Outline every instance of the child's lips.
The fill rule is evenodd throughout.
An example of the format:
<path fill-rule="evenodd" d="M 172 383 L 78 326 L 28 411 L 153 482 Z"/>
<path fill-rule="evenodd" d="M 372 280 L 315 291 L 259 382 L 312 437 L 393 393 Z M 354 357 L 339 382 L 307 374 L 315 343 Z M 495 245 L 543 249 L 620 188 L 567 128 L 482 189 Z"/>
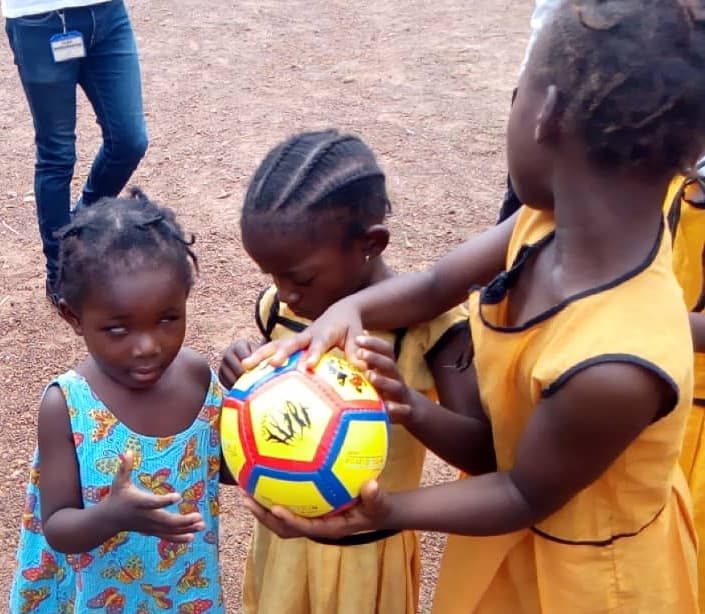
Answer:
<path fill-rule="evenodd" d="M 159 365 L 152 366 L 144 366 L 136 367 L 131 370 L 131 374 L 133 378 L 143 382 L 150 381 L 157 379 L 160 376 L 161 372 Z"/>

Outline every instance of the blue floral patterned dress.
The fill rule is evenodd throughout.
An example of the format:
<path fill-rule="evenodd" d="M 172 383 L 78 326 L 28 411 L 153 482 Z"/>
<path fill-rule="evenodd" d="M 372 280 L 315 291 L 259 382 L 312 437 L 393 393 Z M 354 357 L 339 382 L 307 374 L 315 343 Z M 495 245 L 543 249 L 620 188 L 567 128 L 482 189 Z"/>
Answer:
<path fill-rule="evenodd" d="M 64 614 L 100 612 L 107 614 L 139 614 L 173 612 L 180 614 L 221 614 L 225 612 L 222 598 L 218 554 L 218 495 L 220 460 L 219 421 L 223 395 L 214 373 L 205 403 L 196 420 L 185 430 L 171 437 L 159 438 L 139 435 L 122 424 L 92 391 L 85 379 L 74 371 L 69 371 L 50 384 L 59 386 L 67 403 L 79 467 L 84 507 L 94 505 L 107 495 L 119 462 L 118 455 L 131 449 L 134 456 L 133 480 L 138 487 L 160 494 L 177 491 L 182 494 L 182 501 L 169 509 L 183 512 L 200 511 L 207 527 L 189 544 L 172 544 L 155 537 L 124 531 L 89 552 L 73 555 L 60 554 L 49 547 L 41 531 L 39 497 L 40 474 L 36 452 L 30 476 L 17 557 L 17 567 L 10 597 L 10 614 Z"/>

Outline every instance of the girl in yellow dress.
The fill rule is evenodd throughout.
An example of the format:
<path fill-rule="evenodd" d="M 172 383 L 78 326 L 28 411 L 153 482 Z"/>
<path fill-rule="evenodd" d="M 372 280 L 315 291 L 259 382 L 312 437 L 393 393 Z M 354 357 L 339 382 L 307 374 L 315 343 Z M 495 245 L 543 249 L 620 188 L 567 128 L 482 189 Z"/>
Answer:
<path fill-rule="evenodd" d="M 673 260 L 675 274 L 682 288 L 686 305 L 689 311 L 695 352 L 694 359 L 694 398 L 686 429 L 681 459 L 681 464 L 690 488 L 693 501 L 693 514 L 700 545 L 698 560 L 699 602 L 701 611 L 705 611 L 705 554 L 702 546 L 705 542 L 705 452 L 703 445 L 705 441 L 705 314 L 705 270 L 703 266 L 705 255 L 705 185 L 701 175 L 697 174 L 687 177 L 679 175 L 670 184 L 666 199 L 666 210 L 673 239 Z"/>
<path fill-rule="evenodd" d="M 508 161 L 513 184 L 525 205 L 513 218 L 459 247 L 426 272 L 392 278 L 340 301 L 297 337 L 264 347 L 250 358 L 253 363 L 268 356 L 275 364 L 293 350 L 308 346 L 310 362 L 331 345 L 345 346 L 349 357 L 368 367 L 392 410 L 415 414 L 418 436 L 435 451 L 465 445 L 465 468 L 488 439 L 478 414 L 489 419 L 498 469 L 457 482 L 391 494 L 372 482 L 364 487 L 361 504 L 332 519 L 302 519 L 279 507 L 269 512 L 246 499 L 257 518 L 281 535 L 339 536 L 363 530 L 422 529 L 471 536 L 444 561 L 434 605 L 437 613 L 578 614 L 612 613 L 689 614 L 697 612 L 696 539 L 685 480 L 678 462 L 692 398 L 693 364 L 688 314 L 672 268 L 671 240 L 661 211 L 669 182 L 675 174 L 691 167 L 705 144 L 705 3 L 673 0 L 564 0 L 541 31 L 519 85 L 508 126 Z M 470 291 L 471 346 L 480 390 L 465 421 L 478 425 L 475 433 L 447 427 L 448 413 L 439 410 L 430 421 L 420 399 L 410 397 L 383 343 L 362 335 L 363 328 L 392 328 L 424 321 L 462 301 L 468 286 L 486 284 Z"/>
<path fill-rule="evenodd" d="M 272 150 L 255 173 L 246 196 L 241 221 L 244 249 L 275 283 L 261 294 L 254 315 L 264 341 L 284 338 L 303 329 L 336 300 L 394 275 L 381 256 L 390 238 L 383 221 L 389 208 L 383 173 L 369 148 L 357 137 L 330 131 L 298 134 Z M 246 614 L 417 614 L 420 564 L 419 538 L 415 531 L 373 531 L 331 543 L 317 543 L 308 539 L 282 540 L 260 524 L 256 526 L 246 566 L 243 595 Z M 394 346 L 394 357 L 410 388 L 440 401 L 449 407 L 464 407 L 470 394 L 467 375 L 453 367 L 466 350 L 469 334 L 466 308 L 459 306 L 422 324 L 377 335 Z M 419 487 L 425 449 L 404 426 L 392 425 L 388 463 L 379 481 L 391 492 Z M 240 360 L 250 354 L 253 346 L 242 340 L 235 343 L 225 355 L 220 374 L 222 383 L 229 387 L 242 371 Z"/>

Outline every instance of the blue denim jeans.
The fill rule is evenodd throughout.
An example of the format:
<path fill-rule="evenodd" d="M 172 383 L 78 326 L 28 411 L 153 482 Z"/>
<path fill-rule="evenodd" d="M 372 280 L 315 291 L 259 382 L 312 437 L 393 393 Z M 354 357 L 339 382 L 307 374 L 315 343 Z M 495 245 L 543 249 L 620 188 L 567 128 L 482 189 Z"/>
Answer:
<path fill-rule="evenodd" d="M 87 57 L 56 63 L 51 52 L 50 37 L 64 31 L 59 11 L 6 20 L 6 31 L 33 119 L 35 132 L 36 156 L 34 185 L 39 228 L 47 263 L 48 280 L 53 281 L 57 272 L 59 244 L 53 233 L 69 222 L 71 201 L 70 187 L 76 159 L 75 143 L 77 85 L 82 88 L 93 108 L 102 131 L 103 143 L 93 163 L 80 199 L 86 206 L 105 196 L 116 196 L 123 188 L 144 155 L 148 144 L 143 111 L 140 69 L 135 38 L 123 0 L 112 0 L 106 3 L 63 10 L 67 31 L 79 31 L 83 36 Z"/>

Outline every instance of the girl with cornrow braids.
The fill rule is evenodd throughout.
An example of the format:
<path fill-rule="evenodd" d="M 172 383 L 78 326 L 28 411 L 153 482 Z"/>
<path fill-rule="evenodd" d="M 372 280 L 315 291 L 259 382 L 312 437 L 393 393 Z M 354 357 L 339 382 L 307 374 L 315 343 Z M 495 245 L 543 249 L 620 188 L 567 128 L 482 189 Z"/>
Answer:
<path fill-rule="evenodd" d="M 242 240 L 247 253 L 274 282 L 258 299 L 255 316 L 263 341 L 282 339 L 301 330 L 338 299 L 394 276 L 382 257 L 390 237 L 384 221 L 390 207 L 385 187 L 385 177 L 370 149 L 356 136 L 326 131 L 298 134 L 271 151 L 254 174 L 246 196 L 241 219 Z M 418 605 L 420 554 L 418 535 L 413 531 L 374 531 L 357 534 L 341 540 L 282 540 L 265 527 L 257 523 L 246 566 L 243 595 L 245 614 L 416 614 Z M 396 363 L 414 394 L 425 395 L 452 409 L 467 406 L 472 379 L 454 367 L 468 344 L 467 312 L 460 306 L 416 326 L 374 333 L 367 341 L 370 347 L 389 344 Z M 403 416 L 398 416 L 400 424 L 392 425 L 388 462 L 380 482 L 393 491 L 418 487 L 426 450 L 405 427 Z M 240 339 L 226 352 L 219 376 L 228 388 L 242 372 L 241 362 L 255 347 Z M 477 471 L 495 466 L 491 452 Z M 441 408 L 433 402 L 430 412 Z"/>
<path fill-rule="evenodd" d="M 80 211 L 61 232 L 58 283 L 61 290 L 60 314 L 84 341 L 89 357 L 48 384 L 39 408 L 38 443 L 27 492 L 9 613 L 69 614 L 98 611 L 129 614 L 154 611 L 223 613 L 218 553 L 218 501 L 220 446 L 217 426 L 223 397 L 216 377 L 203 357 L 183 347 L 187 301 L 197 260 L 172 211 L 153 203 L 137 190 L 130 199 L 105 199 Z"/>
<path fill-rule="evenodd" d="M 350 359 L 373 372 L 372 379 L 394 413 L 402 408 L 416 418 L 418 438 L 436 453 L 461 445 L 466 453 L 457 466 L 470 469 L 473 478 L 391 494 L 374 481 L 363 486 L 360 503 L 338 516 L 324 519 L 300 519 L 281 507 L 266 511 L 249 498 L 246 503 L 260 521 L 281 536 L 338 537 L 364 530 L 430 530 L 450 533 L 433 609 L 439 614 L 496 614 L 697 613 L 696 539 L 686 481 L 678 463 L 693 393 L 693 350 L 687 310 L 672 268 L 671 239 L 662 209 L 667 189 L 676 173 L 688 173 L 705 147 L 705 2 L 701 0 L 563 0 L 539 33 L 518 87 L 507 130 L 508 166 L 523 206 L 513 217 L 457 248 L 427 271 L 394 277 L 342 299 L 299 335 L 261 348 L 244 363 L 247 368 L 268 357 L 277 365 L 292 351 L 307 347 L 311 363 L 332 345 L 344 346 Z M 387 354 L 373 353 L 358 340 L 364 328 L 395 328 L 426 320 L 466 298 L 468 290 L 472 354 L 480 392 L 470 404 L 486 414 L 491 430 L 478 420 L 473 435 L 451 427 L 450 417 L 441 410 L 425 423 L 418 399 L 411 397 Z M 497 469 L 478 476 L 471 463 L 490 444 L 496 456 Z"/>

